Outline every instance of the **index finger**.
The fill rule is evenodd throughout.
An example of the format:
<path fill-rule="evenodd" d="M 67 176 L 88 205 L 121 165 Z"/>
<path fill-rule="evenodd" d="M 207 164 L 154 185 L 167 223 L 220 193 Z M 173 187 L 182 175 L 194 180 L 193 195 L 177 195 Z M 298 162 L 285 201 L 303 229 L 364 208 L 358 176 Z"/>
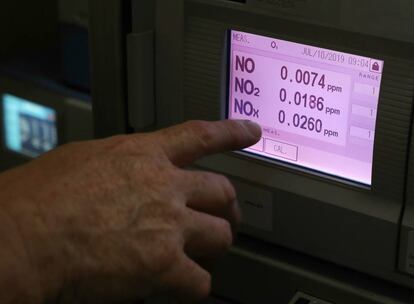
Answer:
<path fill-rule="evenodd" d="M 198 121 L 191 121 L 172 127 L 162 130 L 158 132 L 159 140 L 162 148 L 168 157 L 175 165 L 182 166 L 188 165 L 197 159 L 204 156 L 215 153 L 240 149 L 248 147 L 255 144 L 261 138 L 261 127 L 256 123 L 246 120 L 225 120 L 216 122 Z"/>

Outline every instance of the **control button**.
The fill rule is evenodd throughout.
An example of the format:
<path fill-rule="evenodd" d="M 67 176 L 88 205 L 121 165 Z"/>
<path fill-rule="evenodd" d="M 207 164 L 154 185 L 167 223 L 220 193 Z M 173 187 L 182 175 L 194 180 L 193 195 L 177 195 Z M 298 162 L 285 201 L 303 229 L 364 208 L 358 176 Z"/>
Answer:
<path fill-rule="evenodd" d="M 273 193 L 265 190 L 260 187 L 255 187 L 237 180 L 232 180 L 234 186 L 237 192 L 238 199 L 243 216 L 242 223 L 248 226 L 268 232 L 273 232 Z"/>
<path fill-rule="evenodd" d="M 265 139 L 265 153 L 271 154 L 279 157 L 295 161 L 299 160 L 298 159 L 298 147 L 296 146 L 280 142 L 268 139 Z"/>
<path fill-rule="evenodd" d="M 302 298 L 299 298 L 299 300 L 298 298 L 294 304 L 309 304 L 312 302 L 308 299 Z"/>
<path fill-rule="evenodd" d="M 372 130 L 370 130 L 362 128 L 352 126 L 350 129 L 350 134 L 351 136 L 360 138 L 365 140 L 374 141 L 375 136 L 375 132 Z"/>
<path fill-rule="evenodd" d="M 353 105 L 352 108 L 352 113 L 356 115 L 375 119 L 377 114 L 377 110 L 372 108 L 357 105 Z"/>
<path fill-rule="evenodd" d="M 355 83 L 354 88 L 354 92 L 359 94 L 366 95 L 378 98 L 379 97 L 380 89 L 379 87 L 361 83 Z"/>

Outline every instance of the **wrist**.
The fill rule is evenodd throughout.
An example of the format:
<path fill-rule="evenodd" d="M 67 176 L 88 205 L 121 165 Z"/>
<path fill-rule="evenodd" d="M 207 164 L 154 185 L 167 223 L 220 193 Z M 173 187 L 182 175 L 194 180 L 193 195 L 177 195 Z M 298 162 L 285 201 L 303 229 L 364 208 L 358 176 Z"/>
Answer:
<path fill-rule="evenodd" d="M 50 233 L 39 216 L 34 211 L 35 209 L 32 202 L 18 202 L 14 201 L 10 204 L 0 206 L 0 218 L 2 225 L 0 229 L 0 242 L 3 249 L 0 259 L 1 275 L 0 290 L 10 290 L 10 294 L 5 296 L 13 297 L 11 303 L 21 302 L 33 304 L 42 303 L 46 300 L 53 299 L 59 291 L 62 286 L 64 279 L 62 275 L 62 261 L 60 261 L 56 252 L 58 247 L 52 238 Z M 0 303 L 10 303 L 2 300 L 0 295 Z"/>

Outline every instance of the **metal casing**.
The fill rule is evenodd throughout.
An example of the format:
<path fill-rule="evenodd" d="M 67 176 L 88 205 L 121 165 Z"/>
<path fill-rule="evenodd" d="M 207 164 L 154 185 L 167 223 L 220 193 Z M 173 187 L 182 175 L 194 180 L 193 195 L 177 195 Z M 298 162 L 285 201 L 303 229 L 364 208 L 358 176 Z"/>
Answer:
<path fill-rule="evenodd" d="M 153 10 L 153 28 L 155 32 L 155 99 L 151 101 L 156 105 L 156 128 L 162 127 L 192 119 L 214 120 L 223 118 L 222 109 L 226 102 L 226 51 L 225 38 L 227 29 L 242 30 L 297 42 L 306 43 L 359 55 L 380 58 L 386 62 L 380 99 L 374 155 L 373 186 L 369 190 L 339 182 L 281 165 L 272 165 L 231 153 L 206 158 L 197 164 L 201 167 L 223 173 L 233 178 L 239 188 L 251 188 L 250 192 L 267 191 L 272 208 L 266 211 L 272 214 L 272 227 L 269 231 L 247 224 L 241 230 L 249 235 L 259 238 L 414 288 L 414 280 L 398 273 L 395 263 L 398 256 L 400 217 L 404 205 L 407 163 L 412 119 L 414 84 L 414 33 L 406 28 L 413 22 L 408 16 L 390 17 L 386 8 L 396 12 L 395 6 L 414 11 L 414 5 L 406 1 L 391 4 L 385 1 L 380 4 L 369 1 L 363 4 L 356 1 L 349 1 L 343 7 L 340 1 L 287 1 L 292 7 L 281 7 L 270 1 L 248 1 L 242 5 L 240 1 L 170 0 L 159 0 L 145 8 Z M 133 1 L 132 6 L 132 33 L 137 34 L 143 31 L 140 15 L 144 11 L 145 1 Z M 380 26 L 376 21 L 392 22 L 392 26 Z M 355 15 L 355 6 L 360 7 Z"/>

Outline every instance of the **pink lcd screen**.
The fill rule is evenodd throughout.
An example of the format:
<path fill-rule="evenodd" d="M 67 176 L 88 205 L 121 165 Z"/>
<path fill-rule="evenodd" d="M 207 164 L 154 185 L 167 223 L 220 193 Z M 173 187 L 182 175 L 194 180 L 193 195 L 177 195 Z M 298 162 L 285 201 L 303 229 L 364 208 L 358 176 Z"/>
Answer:
<path fill-rule="evenodd" d="M 377 113 L 384 61 L 336 51 L 238 31 L 230 31 L 228 107 L 227 111 L 229 119 L 249 119 L 261 124 L 263 132 L 262 139 L 255 145 L 244 150 L 250 154 L 261 156 L 269 160 L 277 160 L 368 185 L 372 185 L 373 155 Z"/>

